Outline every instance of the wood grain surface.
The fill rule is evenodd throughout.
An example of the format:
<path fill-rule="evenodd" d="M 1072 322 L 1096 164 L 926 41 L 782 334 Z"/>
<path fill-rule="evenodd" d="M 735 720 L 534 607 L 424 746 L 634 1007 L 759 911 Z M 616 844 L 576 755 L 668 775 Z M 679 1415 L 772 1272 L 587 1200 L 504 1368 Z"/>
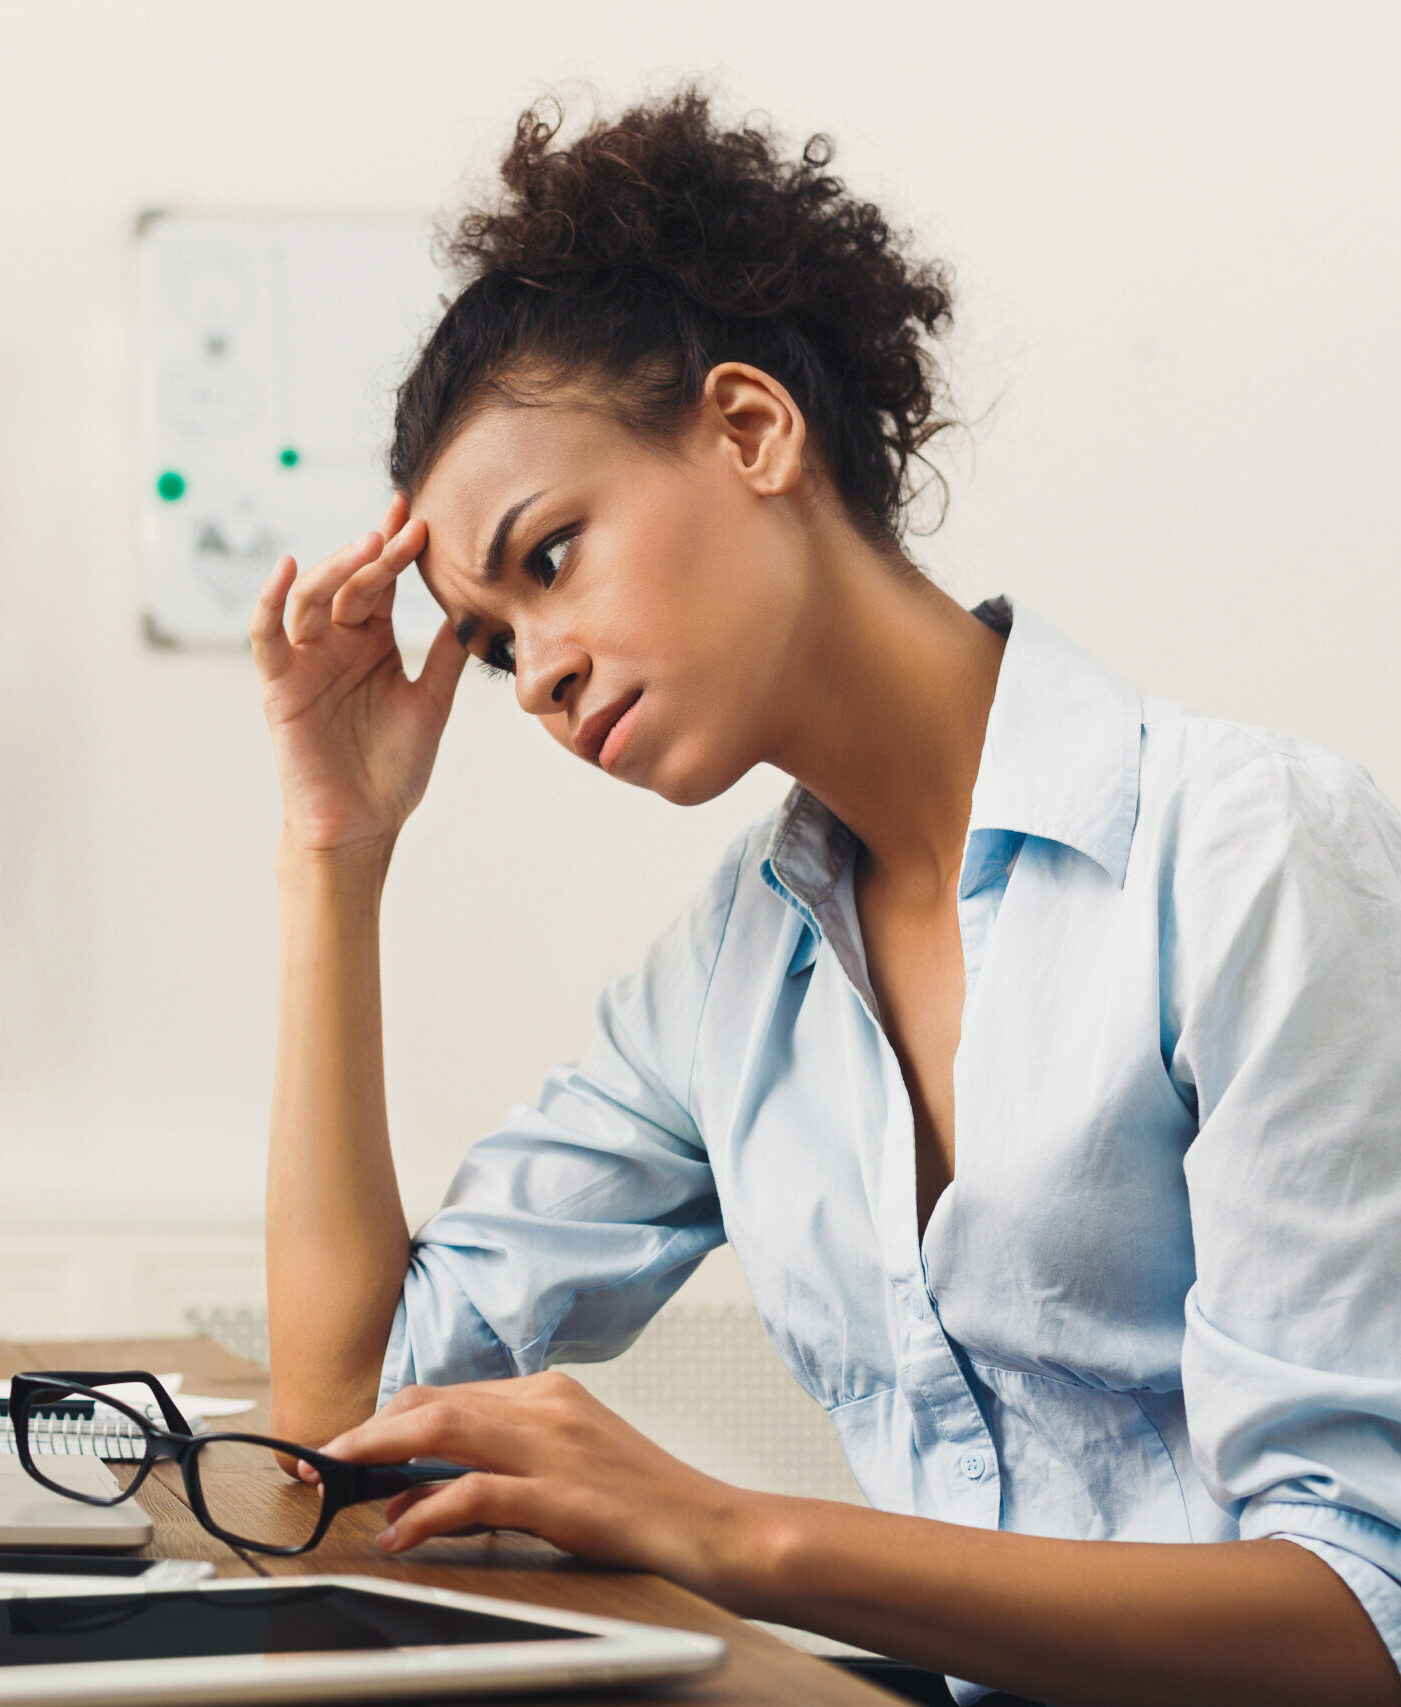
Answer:
<path fill-rule="evenodd" d="M 393 1560 L 379 1553 L 372 1539 L 383 1526 L 383 1503 L 351 1508 L 338 1514 L 322 1544 L 312 1553 L 284 1559 L 226 1546 L 193 1518 L 179 1471 L 165 1463 L 152 1472 L 134 1496 L 153 1521 L 154 1539 L 142 1552 L 153 1557 L 210 1558 L 221 1576 L 281 1576 L 334 1573 L 375 1576 L 714 1634 L 728 1644 L 727 1664 L 708 1679 L 659 1689 L 589 1691 L 586 1700 L 598 1707 L 791 1707 L 875 1707 L 893 1697 L 793 1647 L 665 1579 L 642 1573 L 597 1568 L 532 1537 L 504 1532 L 478 1537 L 442 1537 Z M 0 1375 L 47 1369 L 181 1371 L 190 1392 L 253 1399 L 257 1408 L 224 1424 L 230 1431 L 260 1433 L 269 1429 L 267 1372 L 205 1339 L 179 1339 L 0 1343 Z M 257 1532 L 288 1540 L 298 1504 L 317 1501 L 315 1491 L 257 1467 L 255 1454 L 239 1471 L 239 1487 L 227 1489 Z"/>

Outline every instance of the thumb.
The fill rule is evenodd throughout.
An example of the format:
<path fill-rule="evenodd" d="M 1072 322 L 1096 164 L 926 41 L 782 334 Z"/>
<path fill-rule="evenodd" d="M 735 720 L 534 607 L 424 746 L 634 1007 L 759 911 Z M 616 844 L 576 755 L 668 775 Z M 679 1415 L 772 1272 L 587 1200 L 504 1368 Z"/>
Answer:
<path fill-rule="evenodd" d="M 429 694 L 445 720 L 451 708 L 455 693 L 469 655 L 458 640 L 451 621 L 445 620 L 440 626 L 431 645 L 416 684 Z"/>

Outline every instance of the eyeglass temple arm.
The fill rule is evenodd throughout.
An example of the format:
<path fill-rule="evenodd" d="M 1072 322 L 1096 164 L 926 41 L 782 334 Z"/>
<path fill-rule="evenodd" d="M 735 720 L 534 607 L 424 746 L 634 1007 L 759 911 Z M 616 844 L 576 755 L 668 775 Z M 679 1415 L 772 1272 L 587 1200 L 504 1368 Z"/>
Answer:
<path fill-rule="evenodd" d="M 356 1502 L 378 1499 L 418 1486 L 451 1481 L 474 1472 L 473 1468 L 438 1460 L 388 1465 L 353 1465 L 335 1459 L 342 1472 L 351 1471 L 349 1500 Z"/>
<path fill-rule="evenodd" d="M 24 1376 L 25 1380 L 50 1384 L 60 1388 L 65 1381 L 88 1387 L 104 1387 L 117 1384 L 142 1383 L 150 1388 L 167 1426 L 171 1431 L 189 1436 L 193 1434 L 192 1428 L 162 1384 L 149 1372 L 137 1370 L 120 1372 L 60 1370 L 37 1372 Z"/>

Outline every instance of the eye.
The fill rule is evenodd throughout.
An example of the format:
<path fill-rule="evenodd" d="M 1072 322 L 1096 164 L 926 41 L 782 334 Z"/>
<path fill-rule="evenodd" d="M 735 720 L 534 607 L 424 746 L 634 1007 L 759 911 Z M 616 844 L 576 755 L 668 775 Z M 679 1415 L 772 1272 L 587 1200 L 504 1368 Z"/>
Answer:
<path fill-rule="evenodd" d="M 514 674 L 515 668 L 514 645 L 513 639 L 503 636 L 492 643 L 485 657 L 476 660 L 478 667 L 491 677 L 496 678 L 506 677 Z"/>
<path fill-rule="evenodd" d="M 525 561 L 527 569 L 548 589 L 561 572 L 576 537 L 576 533 L 561 533 L 549 538 L 529 554 Z M 477 660 L 478 667 L 491 677 L 499 678 L 515 674 L 514 641 L 504 635 L 492 643 L 485 657 Z"/>
<path fill-rule="evenodd" d="M 548 588 L 556 579 L 573 544 L 575 536 L 569 533 L 564 533 L 546 541 L 532 552 L 527 560 L 528 569 Z"/>

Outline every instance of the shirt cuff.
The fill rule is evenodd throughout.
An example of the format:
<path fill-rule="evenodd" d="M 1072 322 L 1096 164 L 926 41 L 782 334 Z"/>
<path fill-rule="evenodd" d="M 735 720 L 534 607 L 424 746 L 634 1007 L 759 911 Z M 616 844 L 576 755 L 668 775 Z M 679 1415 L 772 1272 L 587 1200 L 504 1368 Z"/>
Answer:
<path fill-rule="evenodd" d="M 519 1372 L 508 1350 L 456 1285 L 443 1285 L 444 1276 L 435 1278 L 425 1273 L 424 1249 L 415 1246 L 395 1310 L 382 1367 L 377 1409 L 404 1386 L 419 1384 L 437 1385 L 513 1376 Z"/>
<path fill-rule="evenodd" d="M 1401 1672 L 1401 1584 L 1394 1573 L 1401 1567 L 1401 1535 L 1394 1527 L 1368 1515 L 1317 1503 L 1273 1500 L 1250 1505 L 1240 1517 L 1242 1539 L 1274 1537 L 1292 1541 L 1319 1557 L 1343 1579 L 1372 1621 L 1396 1665 Z"/>

